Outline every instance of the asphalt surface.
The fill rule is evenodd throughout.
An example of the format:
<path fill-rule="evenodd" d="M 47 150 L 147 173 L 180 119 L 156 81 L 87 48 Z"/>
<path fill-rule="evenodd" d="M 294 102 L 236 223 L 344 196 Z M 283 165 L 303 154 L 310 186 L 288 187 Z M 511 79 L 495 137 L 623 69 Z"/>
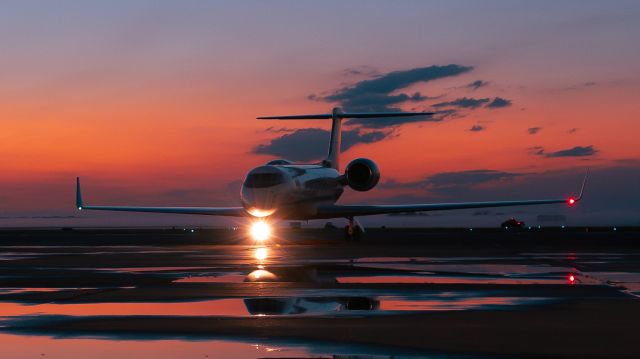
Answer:
<path fill-rule="evenodd" d="M 282 230 L 274 240 L 261 244 L 250 242 L 240 230 L 80 230 L 0 231 L 0 345 L 6 357 L 27 358 L 46 355 L 51 358 L 102 357 L 211 357 L 238 358 L 269 357 L 521 357 L 525 356 L 582 357 L 640 357 L 637 339 L 640 315 L 640 243 L 636 229 L 577 229 L 510 232 L 495 230 L 372 230 L 362 242 L 341 242 L 339 230 Z"/>

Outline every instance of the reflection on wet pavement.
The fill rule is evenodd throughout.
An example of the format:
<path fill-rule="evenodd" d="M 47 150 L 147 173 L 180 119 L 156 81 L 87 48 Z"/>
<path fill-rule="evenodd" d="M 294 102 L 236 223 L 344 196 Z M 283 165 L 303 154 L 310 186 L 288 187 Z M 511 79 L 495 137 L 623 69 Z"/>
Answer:
<path fill-rule="evenodd" d="M 211 317 L 265 320 L 276 318 L 356 318 L 405 317 L 432 312 L 523 311 L 532 308 L 563 304 L 569 300 L 592 297 L 611 298 L 640 294 L 640 277 L 637 271 L 620 271 L 619 262 L 631 263 L 639 257 L 634 253 L 585 253 L 527 252 L 501 256 L 490 255 L 466 256 L 359 256 L 321 247 L 318 254 L 308 247 L 292 245 L 253 246 L 245 245 L 221 245 L 192 247 L 12 247 L 0 255 L 3 285 L 0 289 L 0 324 L 7 333 L 30 326 L 41 317 L 68 321 L 71 328 L 75 320 L 89 318 L 136 317 L 138 321 L 148 318 L 198 318 Z M 119 350 L 130 350 L 125 356 L 153 353 L 157 358 L 190 355 L 201 357 L 211 352 L 226 353 L 223 357 L 297 357 L 337 352 L 335 348 L 318 350 L 311 344 L 255 344 L 233 337 L 193 343 L 179 338 L 152 341 L 130 340 L 128 345 L 111 347 L 109 358 L 114 357 Z M 7 357 L 59 356 L 72 348 L 92 347 L 91 357 L 101 357 L 100 347 L 113 345 L 114 341 L 106 339 L 52 339 L 46 335 L 61 335 L 57 330 L 34 330 L 30 333 L 46 336 L 31 337 L 27 335 L 0 334 L 0 342 L 5 347 L 15 348 L 30 339 L 35 344 L 25 350 L 11 349 Z M 355 354 L 372 353 L 368 350 L 360 351 L 347 346 L 339 348 L 341 353 Z M 80 330 L 67 333 L 71 337 L 84 336 Z"/>
<path fill-rule="evenodd" d="M 250 358 L 259 358 L 306 357 L 310 355 L 309 350 L 301 346 L 279 346 L 248 342 L 216 340 L 206 341 L 158 340 L 149 341 L 141 340 L 131 340 L 117 341 L 104 339 L 86 338 L 79 339 L 24 336 L 0 334 L 0 343 L 2 343 L 2 357 L 18 359 L 27 358 L 89 358 L 102 359 L 125 358 L 144 358 L 151 357 L 155 359 L 176 358 L 227 358 L 231 359 Z"/>

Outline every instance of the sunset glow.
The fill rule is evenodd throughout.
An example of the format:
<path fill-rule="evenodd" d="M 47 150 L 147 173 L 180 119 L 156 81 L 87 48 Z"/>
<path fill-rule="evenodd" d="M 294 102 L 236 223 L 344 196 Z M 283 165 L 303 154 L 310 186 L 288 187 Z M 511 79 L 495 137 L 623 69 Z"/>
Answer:
<path fill-rule="evenodd" d="M 388 2 L 369 7 L 357 2 L 290 6 L 257 2 L 247 5 L 203 2 L 181 7 L 176 3 L 155 4 L 151 7 L 96 6 L 72 2 L 38 7 L 15 1 L 0 13 L 1 42 L 5 51 L 0 63 L 0 117 L 3 125 L 1 134 L 0 225 L 39 224 L 156 224 L 171 221 L 214 225 L 228 222 L 218 218 L 191 218 L 82 212 L 82 219 L 48 218 L 78 215 L 72 204 L 74 176 L 83 176 L 88 197 L 97 203 L 116 204 L 207 206 L 239 205 L 238 184 L 250 168 L 280 157 L 318 161 L 327 151 L 325 142 L 304 136 L 303 129 L 329 129 L 327 121 L 257 121 L 255 116 L 294 113 L 323 113 L 335 106 L 359 109 L 442 111 L 438 119 L 370 127 L 354 122 L 346 125 L 344 163 L 358 157 L 374 158 L 383 173 L 379 187 L 365 194 L 347 191 L 341 202 L 444 201 L 525 198 L 541 195 L 565 196 L 574 193 L 585 167 L 593 168 L 593 184 L 603 196 L 580 203 L 584 211 L 571 214 L 577 221 L 609 221 L 601 211 L 615 208 L 599 198 L 615 199 L 616 206 L 638 210 L 639 188 L 628 188 L 640 171 L 640 156 L 637 94 L 640 89 L 640 50 L 635 44 L 640 22 L 633 21 L 638 7 L 605 7 L 589 2 L 578 6 L 558 5 L 550 15 L 545 8 L 526 3 L 502 8 L 498 17 L 490 6 L 453 4 L 424 2 L 405 7 Z M 433 77 L 425 68 L 457 66 L 456 70 Z M 282 153 L 277 141 L 285 137 L 299 145 Z M 360 13 L 347 28 L 339 14 Z M 456 174 L 455 181 L 445 185 L 437 181 L 444 174 Z M 362 86 L 373 79 L 382 79 L 381 87 Z M 401 83 L 391 83 L 399 71 L 407 78 Z M 477 170 L 494 171 L 490 176 L 478 176 Z M 389 21 L 376 21 L 382 13 Z"/>

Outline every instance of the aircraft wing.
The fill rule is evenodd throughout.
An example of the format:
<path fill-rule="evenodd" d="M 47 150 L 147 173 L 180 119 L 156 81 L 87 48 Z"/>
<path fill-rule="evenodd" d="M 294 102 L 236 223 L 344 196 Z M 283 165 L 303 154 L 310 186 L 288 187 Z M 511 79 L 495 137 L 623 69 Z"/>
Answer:
<path fill-rule="evenodd" d="M 581 200 L 584 192 L 587 176 L 585 176 L 579 196 L 575 197 L 548 199 L 505 201 L 471 202 L 449 203 L 423 204 L 387 205 L 324 205 L 317 208 L 317 217 L 322 218 L 348 217 L 411 212 L 418 212 L 463 209 L 517 206 L 537 205 L 566 203 L 572 205 Z"/>
<path fill-rule="evenodd" d="M 84 205 L 82 198 L 79 178 L 77 178 L 76 191 L 76 207 L 80 210 L 96 210 L 113 211 L 136 212 L 170 213 L 177 214 L 190 214 L 211 215 L 226 216 L 243 217 L 247 215 L 243 207 L 150 207 L 128 206 L 90 206 Z"/>
<path fill-rule="evenodd" d="M 319 207 L 317 211 L 317 215 L 322 218 L 339 217 L 347 217 L 386 214 L 412 212 L 464 209 L 497 207 L 535 205 L 561 203 L 569 203 L 569 199 L 546 199 L 542 200 L 508 201 L 484 202 L 439 203 L 435 204 L 416 204 L 394 205 L 324 205 Z"/>

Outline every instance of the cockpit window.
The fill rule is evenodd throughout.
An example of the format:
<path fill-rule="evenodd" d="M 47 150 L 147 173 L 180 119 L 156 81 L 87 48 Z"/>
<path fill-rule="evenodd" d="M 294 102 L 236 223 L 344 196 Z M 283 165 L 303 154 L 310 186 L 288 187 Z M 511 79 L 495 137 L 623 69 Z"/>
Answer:
<path fill-rule="evenodd" d="M 274 186 L 280 184 L 284 182 L 284 176 L 280 173 L 250 173 L 247 177 L 244 183 L 245 186 L 249 188 L 261 188 Z"/>

